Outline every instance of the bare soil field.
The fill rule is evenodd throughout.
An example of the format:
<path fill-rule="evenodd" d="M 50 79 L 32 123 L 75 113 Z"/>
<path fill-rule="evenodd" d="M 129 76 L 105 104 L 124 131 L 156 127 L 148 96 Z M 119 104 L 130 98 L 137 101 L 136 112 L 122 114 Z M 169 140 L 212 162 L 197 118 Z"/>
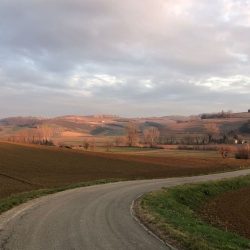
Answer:
<path fill-rule="evenodd" d="M 202 216 L 211 223 L 217 225 L 233 232 L 235 232 L 250 239 L 250 187 L 246 187 L 248 188 L 243 188 L 239 190 L 227 192 L 212 200 L 207 203 L 202 209 Z"/>
<path fill-rule="evenodd" d="M 37 189 L 57 187 L 80 182 L 108 179 L 141 179 L 164 178 L 178 176 L 187 176 L 226 171 L 242 168 L 250 167 L 250 162 L 245 160 L 226 159 L 222 159 L 218 157 L 206 157 L 204 152 L 200 155 L 194 155 L 184 152 L 183 155 L 177 155 L 173 152 L 166 156 L 160 155 L 153 156 L 129 154 L 116 154 L 78 151 L 53 147 L 22 145 L 7 143 L 0 143 L 0 199 L 16 193 Z"/>
<path fill-rule="evenodd" d="M 6 197 L 12 194 L 17 193 L 23 192 L 26 191 L 30 191 L 34 189 L 35 187 L 35 185 L 29 184 L 24 183 L 5 176 L 1 176 L 0 174 L 0 198 Z"/>

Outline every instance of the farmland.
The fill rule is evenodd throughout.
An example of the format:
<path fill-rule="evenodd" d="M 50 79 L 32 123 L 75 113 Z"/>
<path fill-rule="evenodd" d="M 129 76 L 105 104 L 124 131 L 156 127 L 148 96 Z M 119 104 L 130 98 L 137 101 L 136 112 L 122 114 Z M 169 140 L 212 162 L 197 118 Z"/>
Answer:
<path fill-rule="evenodd" d="M 250 239 L 250 184 L 249 187 L 246 187 L 239 190 L 227 192 L 207 202 L 201 210 L 201 213 L 206 220 L 213 224 L 230 231 L 235 232 Z"/>
<path fill-rule="evenodd" d="M 125 180 L 132 179 L 142 179 L 161 178 L 177 176 L 187 176 L 226 171 L 249 167 L 249 162 L 244 160 L 226 159 L 222 159 L 214 152 L 203 152 L 199 153 L 187 152 L 180 152 L 160 150 L 152 151 L 152 150 L 133 153 L 110 153 L 88 152 L 52 147 L 29 145 L 25 145 L 6 143 L 0 143 L 0 199 L 13 194 L 37 189 L 58 187 L 75 183 L 107 179 L 121 179 Z"/>

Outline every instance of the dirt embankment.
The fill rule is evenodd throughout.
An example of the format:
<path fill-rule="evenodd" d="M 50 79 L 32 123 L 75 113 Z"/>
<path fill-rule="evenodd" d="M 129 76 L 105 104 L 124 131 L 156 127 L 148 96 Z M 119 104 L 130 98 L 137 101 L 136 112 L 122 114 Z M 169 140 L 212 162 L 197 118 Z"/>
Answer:
<path fill-rule="evenodd" d="M 212 200 L 205 204 L 205 206 L 201 209 L 201 213 L 203 217 L 211 223 L 219 226 L 231 231 L 239 234 L 250 239 L 250 187 L 246 187 L 248 188 L 243 188 L 239 190 L 227 192 Z"/>

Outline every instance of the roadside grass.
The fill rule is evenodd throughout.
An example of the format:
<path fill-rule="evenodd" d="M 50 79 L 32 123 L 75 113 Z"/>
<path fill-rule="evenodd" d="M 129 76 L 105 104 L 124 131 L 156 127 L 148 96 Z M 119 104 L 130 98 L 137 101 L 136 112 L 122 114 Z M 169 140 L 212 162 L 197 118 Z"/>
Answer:
<path fill-rule="evenodd" d="M 163 240 L 167 240 L 181 248 L 196 250 L 204 249 L 215 250 L 215 249 L 222 250 L 230 249 L 231 250 L 250 249 L 250 240 L 242 237 L 234 233 L 217 228 L 202 220 L 201 216 L 199 216 L 199 210 L 208 200 L 228 191 L 237 190 L 244 187 L 250 186 L 250 176 L 246 176 L 232 179 L 231 180 L 215 181 L 202 184 L 189 184 L 172 188 L 165 188 L 159 191 L 146 194 L 138 203 L 136 211 L 138 216 L 145 224 L 159 235 Z"/>
<path fill-rule="evenodd" d="M 25 192 L 12 195 L 6 198 L 0 200 L 0 214 L 7 211 L 14 207 L 27 202 L 30 200 L 41 197 L 47 195 L 56 193 L 71 189 L 90 186 L 103 184 L 121 181 L 123 181 L 123 179 L 103 179 L 105 180 L 100 180 L 85 182 L 78 183 L 55 188 L 42 189 Z"/>

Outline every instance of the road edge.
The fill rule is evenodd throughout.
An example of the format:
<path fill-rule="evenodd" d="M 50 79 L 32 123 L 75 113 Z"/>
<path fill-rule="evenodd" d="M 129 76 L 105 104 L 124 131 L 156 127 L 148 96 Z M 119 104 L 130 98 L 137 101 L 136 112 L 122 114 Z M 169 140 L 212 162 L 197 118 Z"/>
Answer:
<path fill-rule="evenodd" d="M 130 213 L 133 219 L 149 234 L 155 238 L 160 241 L 165 245 L 171 250 L 178 250 L 178 249 L 168 242 L 162 239 L 148 227 L 147 226 L 147 225 L 143 223 L 143 221 L 139 219 L 135 210 L 136 205 L 143 196 L 145 194 L 141 194 L 133 200 L 131 205 L 130 206 Z"/>

